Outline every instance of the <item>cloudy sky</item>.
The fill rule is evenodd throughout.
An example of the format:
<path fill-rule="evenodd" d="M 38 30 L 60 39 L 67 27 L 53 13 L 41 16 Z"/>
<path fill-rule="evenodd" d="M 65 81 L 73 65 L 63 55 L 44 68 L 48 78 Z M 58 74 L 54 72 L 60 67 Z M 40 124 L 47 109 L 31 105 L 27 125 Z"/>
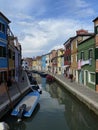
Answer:
<path fill-rule="evenodd" d="M 98 15 L 98 0 L 0 0 L 0 11 L 11 21 L 10 26 L 12 31 L 15 36 L 17 36 L 22 46 L 22 56 L 25 57 L 31 57 L 38 56 L 49 53 L 52 49 L 62 48 L 65 41 L 72 36 L 76 35 L 76 30 L 81 29 L 85 29 L 89 31 L 89 32 L 93 32 L 93 24 L 92 20 L 96 18 Z"/>

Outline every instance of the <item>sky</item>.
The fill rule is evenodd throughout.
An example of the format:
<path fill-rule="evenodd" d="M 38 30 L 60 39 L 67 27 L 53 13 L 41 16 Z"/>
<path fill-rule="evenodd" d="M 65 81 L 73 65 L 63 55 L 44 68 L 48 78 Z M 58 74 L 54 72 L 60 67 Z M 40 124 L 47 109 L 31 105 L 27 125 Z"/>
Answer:
<path fill-rule="evenodd" d="M 20 45 L 21 43 L 22 49 L 22 57 L 24 58 L 28 57 L 32 58 L 38 56 L 40 56 L 46 54 L 50 52 L 54 49 L 64 48 L 64 43 L 71 37 L 76 35 L 76 30 L 83 29 L 90 31 L 88 32 L 93 32 L 94 30 L 94 26 L 92 21 L 98 16 L 98 0 L 0 0 L 0 11 L 11 21 L 10 26 L 11 30 L 16 37 L 17 35 Z"/>

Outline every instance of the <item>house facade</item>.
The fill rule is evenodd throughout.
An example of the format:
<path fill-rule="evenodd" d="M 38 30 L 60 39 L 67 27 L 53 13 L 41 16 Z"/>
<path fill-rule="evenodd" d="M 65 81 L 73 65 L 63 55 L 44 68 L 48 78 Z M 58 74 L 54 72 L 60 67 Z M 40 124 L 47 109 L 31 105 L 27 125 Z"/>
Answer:
<path fill-rule="evenodd" d="M 44 55 L 42 55 L 41 61 L 42 71 L 45 71 L 46 69 L 46 54 Z"/>
<path fill-rule="evenodd" d="M 19 77 L 21 74 L 21 69 L 22 71 L 21 64 L 21 48 L 20 44 L 18 48 L 16 45 L 15 50 L 15 81 L 19 82 L 17 81 L 19 81 Z"/>
<path fill-rule="evenodd" d="M 54 73 L 54 75 L 57 71 L 57 50 L 52 50 L 51 53 L 52 57 L 51 61 L 52 65 L 52 73 Z"/>
<path fill-rule="evenodd" d="M 70 38 L 63 44 L 65 49 L 64 50 L 64 71 L 65 77 L 69 77 L 70 72 L 71 60 L 71 42 L 72 38 Z"/>
<path fill-rule="evenodd" d="M 37 66 L 37 70 L 41 71 L 41 56 L 37 56 L 36 58 Z"/>
<path fill-rule="evenodd" d="M 95 86 L 97 93 L 98 91 L 98 17 L 97 17 L 93 20 L 94 24 L 94 28 L 95 40 L 95 75 L 96 77 L 95 82 Z"/>
<path fill-rule="evenodd" d="M 93 35 L 91 34 L 93 33 L 88 33 L 88 31 L 82 29 L 77 31 L 76 30 L 76 35 L 71 41 L 71 61 L 70 74 L 72 74 L 75 81 L 78 82 L 78 62 L 77 58 L 78 50 L 78 43 L 82 42 L 83 41 Z"/>
<path fill-rule="evenodd" d="M 32 70 L 37 70 L 37 62 L 36 58 L 33 58 L 32 61 Z"/>
<path fill-rule="evenodd" d="M 87 39 L 82 42 L 81 41 L 78 45 L 78 81 L 79 83 L 85 85 L 83 86 L 87 86 L 95 90 L 95 45 L 94 36 L 91 36 L 91 37 Z"/>
<path fill-rule="evenodd" d="M 15 77 L 15 49 L 14 40 L 14 36 L 8 36 L 8 69 L 9 75 L 8 73 L 9 78 L 11 78 Z"/>
<path fill-rule="evenodd" d="M 62 66 L 63 68 L 62 64 L 65 62 L 62 63 L 62 58 L 64 53 L 64 49 L 60 48 L 62 49 L 58 49 L 57 52 L 57 74 L 62 74 L 62 68 L 63 70 Z M 63 59 L 64 61 L 64 58 Z"/>
<path fill-rule="evenodd" d="M 46 71 L 49 71 L 49 55 L 51 53 L 46 54 Z"/>
<path fill-rule="evenodd" d="M 5 81 L 7 80 L 8 76 L 8 50 L 7 49 L 8 43 L 7 39 L 8 41 L 8 34 L 9 24 L 10 22 L 8 18 L 6 17 L 0 12 L 0 82 Z"/>

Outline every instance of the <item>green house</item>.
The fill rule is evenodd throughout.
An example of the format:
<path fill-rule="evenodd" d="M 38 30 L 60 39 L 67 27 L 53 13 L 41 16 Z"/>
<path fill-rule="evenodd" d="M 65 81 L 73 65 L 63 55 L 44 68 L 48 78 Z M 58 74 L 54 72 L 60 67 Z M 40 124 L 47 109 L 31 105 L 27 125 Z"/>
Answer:
<path fill-rule="evenodd" d="M 87 86 L 95 90 L 95 42 L 94 35 L 92 36 L 91 37 L 87 39 L 82 42 L 81 41 L 78 45 L 78 58 L 77 56 L 78 60 L 78 82 L 83 85 L 86 86 Z"/>

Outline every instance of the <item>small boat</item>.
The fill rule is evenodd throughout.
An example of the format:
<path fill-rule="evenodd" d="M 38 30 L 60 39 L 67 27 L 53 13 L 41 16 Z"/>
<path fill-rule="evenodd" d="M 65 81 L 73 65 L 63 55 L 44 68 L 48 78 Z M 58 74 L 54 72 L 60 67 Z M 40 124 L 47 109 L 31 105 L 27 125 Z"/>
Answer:
<path fill-rule="evenodd" d="M 29 92 L 17 105 L 13 110 L 11 114 L 11 115 L 16 116 L 18 117 L 18 121 L 21 121 L 22 117 L 30 117 L 32 114 L 35 108 L 38 103 L 40 97 L 40 93 L 37 91 L 31 91 L 33 92 Z"/>
<path fill-rule="evenodd" d="M 40 72 L 39 74 L 40 76 L 45 78 L 47 75 L 48 74 L 44 72 Z"/>
<path fill-rule="evenodd" d="M 36 85 L 31 85 L 30 89 L 31 87 L 31 90 L 35 91 L 33 90 L 35 90 L 39 92 L 41 95 L 42 93 L 42 88 L 40 84 L 34 84 Z"/>
<path fill-rule="evenodd" d="M 46 77 L 46 81 L 49 82 L 53 82 L 54 81 L 54 77 L 48 74 Z"/>

